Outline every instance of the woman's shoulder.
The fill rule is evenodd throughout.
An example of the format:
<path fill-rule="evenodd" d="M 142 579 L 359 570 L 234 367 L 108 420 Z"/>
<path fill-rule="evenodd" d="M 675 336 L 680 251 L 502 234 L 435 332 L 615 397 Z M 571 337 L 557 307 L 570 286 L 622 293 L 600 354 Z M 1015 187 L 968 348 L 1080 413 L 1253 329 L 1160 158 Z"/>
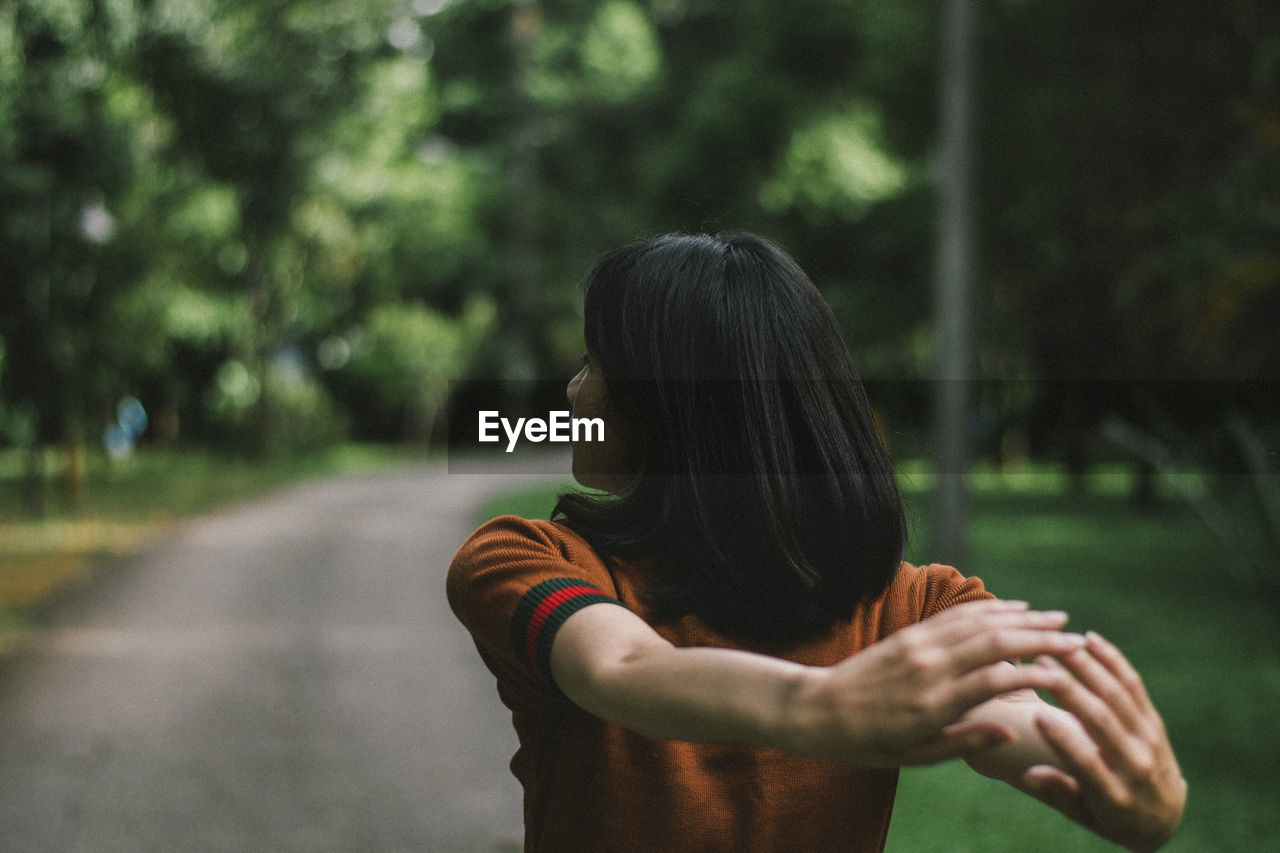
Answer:
<path fill-rule="evenodd" d="M 503 515 L 484 524 L 469 536 L 453 558 L 447 574 L 446 593 L 450 608 L 471 634 L 486 663 L 498 678 L 505 699 L 511 707 L 542 707 L 548 701 L 558 702 L 562 700 L 549 677 L 550 645 L 560 625 L 578 609 L 596 603 L 620 604 L 613 582 L 602 561 L 581 538 L 560 523 Z"/>
<path fill-rule="evenodd" d="M 899 627 L 921 621 L 957 604 L 996 597 L 988 591 L 980 578 L 966 575 L 953 566 L 937 563 L 918 565 L 904 562 L 880 598 L 886 616 Z"/>
<path fill-rule="evenodd" d="M 590 550 L 586 542 L 563 523 L 542 519 L 531 519 L 513 515 L 502 515 L 482 524 L 470 535 L 459 550 L 459 554 L 496 549 L 513 549 L 519 551 L 531 549 L 544 550 L 551 549 L 569 557 L 584 549 Z"/>
<path fill-rule="evenodd" d="M 488 546 L 494 543 L 506 543 L 518 540 L 534 540 L 534 542 L 557 542 L 563 538 L 563 534 L 571 532 L 563 524 L 545 519 L 529 519 L 516 515 L 499 515 L 476 528 L 467 539 L 463 547 L 473 543 Z"/>
<path fill-rule="evenodd" d="M 448 575 L 450 593 L 485 578 L 510 583 L 560 576 L 583 578 L 595 582 L 606 580 L 609 575 L 603 561 L 583 538 L 561 522 L 504 515 L 491 520 L 477 528 L 463 543 L 452 560 Z"/>

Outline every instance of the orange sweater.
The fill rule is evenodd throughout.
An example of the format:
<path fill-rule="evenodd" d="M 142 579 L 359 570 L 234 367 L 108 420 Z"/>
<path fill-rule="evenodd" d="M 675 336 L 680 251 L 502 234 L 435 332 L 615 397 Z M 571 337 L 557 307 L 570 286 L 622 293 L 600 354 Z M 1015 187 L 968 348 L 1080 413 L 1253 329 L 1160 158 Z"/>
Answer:
<path fill-rule="evenodd" d="M 897 770 L 870 769 L 735 743 L 699 744 L 650 740 L 594 717 L 571 703 L 553 684 L 546 665 L 555 631 L 576 608 L 601 601 L 624 605 L 652 623 L 642 597 L 646 567 L 630 563 L 604 563 L 586 542 L 562 524 L 504 516 L 482 526 L 461 546 L 448 573 L 447 593 L 454 612 L 471 633 L 484 662 L 496 677 L 499 696 L 511 711 L 520 744 L 510 766 L 524 788 L 525 850 L 543 853 L 653 853 L 657 851 L 769 851 L 878 851 L 884 849 L 897 780 Z M 990 596 L 978 579 L 966 579 L 951 567 L 903 565 L 889 588 L 823 639 L 784 649 L 751 648 L 810 665 L 832 665 L 900 628 L 919 621 L 951 605 Z M 714 633 L 693 616 L 653 626 L 676 646 L 744 647 Z"/>

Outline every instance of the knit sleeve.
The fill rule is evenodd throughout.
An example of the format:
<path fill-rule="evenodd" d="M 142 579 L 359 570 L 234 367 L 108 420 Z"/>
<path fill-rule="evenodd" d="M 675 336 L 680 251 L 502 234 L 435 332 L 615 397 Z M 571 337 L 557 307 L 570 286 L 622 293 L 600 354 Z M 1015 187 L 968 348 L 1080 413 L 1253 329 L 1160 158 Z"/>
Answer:
<path fill-rule="evenodd" d="M 981 579 L 974 577 L 967 577 L 951 566 L 932 564 L 923 567 L 914 587 L 913 592 L 919 608 L 919 619 L 923 620 L 957 604 L 995 598 L 985 587 Z"/>
<path fill-rule="evenodd" d="M 500 692 L 509 706 L 559 701 L 562 697 L 551 678 L 549 664 L 551 646 L 557 631 L 571 615 L 586 606 L 598 603 L 621 604 L 606 565 L 587 544 L 565 527 L 556 523 L 503 516 L 487 523 L 471 535 L 456 554 L 448 572 L 446 590 L 451 608 L 470 633 L 486 665 L 498 679 Z"/>

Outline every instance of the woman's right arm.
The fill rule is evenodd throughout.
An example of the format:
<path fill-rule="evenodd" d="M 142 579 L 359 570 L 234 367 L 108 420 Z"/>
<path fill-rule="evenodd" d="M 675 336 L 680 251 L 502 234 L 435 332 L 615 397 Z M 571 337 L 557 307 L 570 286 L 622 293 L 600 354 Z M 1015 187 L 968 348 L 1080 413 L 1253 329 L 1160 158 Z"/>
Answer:
<path fill-rule="evenodd" d="M 620 607 L 588 606 L 571 615 L 556 634 L 551 652 L 551 671 L 558 686 L 574 703 L 605 720 L 656 739 L 699 741 L 739 740 L 782 749 L 797 754 L 838 759 L 869 766 L 894 766 L 935 763 L 1007 740 L 1013 734 L 997 723 L 961 719 L 971 709 L 996 696 L 1023 688 L 1054 689 L 1066 675 L 1044 667 L 1007 665 L 1009 658 L 1067 654 L 1083 645 L 1082 637 L 1061 631 L 1066 615 L 1028 610 L 1025 604 L 991 600 L 959 605 L 902 630 L 832 667 L 810 667 L 751 652 L 716 648 L 676 648 L 633 613 Z"/>

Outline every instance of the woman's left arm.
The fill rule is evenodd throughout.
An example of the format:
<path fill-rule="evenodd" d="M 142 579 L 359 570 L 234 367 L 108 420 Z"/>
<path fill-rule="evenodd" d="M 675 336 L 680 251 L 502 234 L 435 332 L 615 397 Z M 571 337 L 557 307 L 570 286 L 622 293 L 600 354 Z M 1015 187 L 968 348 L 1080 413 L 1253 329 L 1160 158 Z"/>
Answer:
<path fill-rule="evenodd" d="M 1035 665 L 1069 672 L 1072 677 L 1060 679 L 1050 691 L 1061 705 L 1060 709 L 1040 700 L 1032 691 L 1021 691 L 992 699 L 971 711 L 967 719 L 1004 725 L 1015 735 L 1010 742 L 969 756 L 965 760 L 980 773 L 1008 782 L 1105 838 L 1134 851 L 1155 851 L 1173 835 L 1185 807 L 1187 789 L 1161 719 L 1137 672 L 1116 647 L 1096 634 L 1088 634 L 1084 647 L 1060 656 L 1060 661 L 1043 657 Z"/>

